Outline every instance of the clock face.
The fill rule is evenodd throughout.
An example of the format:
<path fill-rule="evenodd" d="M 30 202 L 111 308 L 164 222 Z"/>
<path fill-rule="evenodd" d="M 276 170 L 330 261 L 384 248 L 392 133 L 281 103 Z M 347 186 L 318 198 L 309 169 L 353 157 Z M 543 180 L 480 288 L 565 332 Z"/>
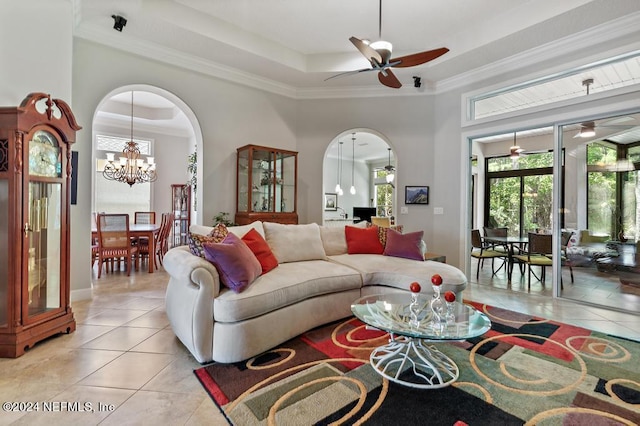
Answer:
<path fill-rule="evenodd" d="M 33 175 L 49 177 L 61 177 L 61 170 L 60 149 L 58 145 L 57 140 L 51 133 L 43 130 L 39 130 L 34 133 L 33 137 L 29 142 L 29 174 Z"/>

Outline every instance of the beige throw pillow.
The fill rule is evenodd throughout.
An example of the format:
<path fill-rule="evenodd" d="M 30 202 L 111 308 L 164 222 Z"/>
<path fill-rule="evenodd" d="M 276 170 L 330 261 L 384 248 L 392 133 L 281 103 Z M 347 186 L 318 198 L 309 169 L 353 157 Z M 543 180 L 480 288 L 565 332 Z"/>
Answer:
<path fill-rule="evenodd" d="M 322 260 L 326 258 L 320 233 L 320 228 L 316 223 L 301 225 L 287 225 L 275 223 L 265 222 L 263 224 L 265 234 L 265 238 L 274 254 L 280 263 L 295 262 L 309 260 Z"/>

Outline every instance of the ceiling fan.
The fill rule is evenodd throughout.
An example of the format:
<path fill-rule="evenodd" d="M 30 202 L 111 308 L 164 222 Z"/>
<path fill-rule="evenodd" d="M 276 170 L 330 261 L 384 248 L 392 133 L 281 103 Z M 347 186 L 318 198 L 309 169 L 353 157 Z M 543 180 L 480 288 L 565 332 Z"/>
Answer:
<path fill-rule="evenodd" d="M 356 74 L 364 72 L 374 71 L 378 71 L 378 79 L 383 85 L 393 88 L 400 88 L 402 85 L 390 68 L 413 67 L 433 60 L 448 52 L 448 48 L 441 48 L 417 53 L 395 58 L 391 58 L 392 50 L 392 43 L 382 40 L 381 36 L 382 18 L 382 0 L 379 0 L 379 40 L 374 42 L 359 39 L 353 36 L 349 39 L 360 52 L 369 60 L 371 67 L 343 73 L 335 75 L 326 79 L 325 81 L 333 78 Z"/>
<path fill-rule="evenodd" d="M 634 117 L 630 116 L 624 116 L 601 123 L 597 123 L 593 121 L 581 122 L 579 131 L 575 134 L 574 138 L 586 138 L 596 136 L 596 128 L 604 128 L 626 130 L 634 128 L 638 126 Z"/>

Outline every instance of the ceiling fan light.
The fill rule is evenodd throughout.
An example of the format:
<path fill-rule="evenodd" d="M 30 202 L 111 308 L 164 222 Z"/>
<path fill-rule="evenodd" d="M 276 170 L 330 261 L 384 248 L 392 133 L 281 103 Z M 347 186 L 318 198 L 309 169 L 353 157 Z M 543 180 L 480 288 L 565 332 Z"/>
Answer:
<path fill-rule="evenodd" d="M 387 183 L 392 183 L 394 179 L 395 176 L 393 172 L 389 173 L 388 173 L 385 178 Z"/>
<path fill-rule="evenodd" d="M 581 124 L 581 128 L 578 135 L 579 137 L 584 138 L 592 137 L 596 135 L 595 128 L 595 123 L 593 122 L 586 122 Z"/>
<path fill-rule="evenodd" d="M 520 152 L 522 152 L 522 150 L 519 146 L 515 145 L 510 147 L 510 158 L 513 159 L 518 159 L 520 156 Z"/>
<path fill-rule="evenodd" d="M 392 52 L 393 46 L 392 48 L 392 43 L 383 40 L 379 40 L 370 44 L 370 47 L 377 51 L 383 59 L 385 63 L 390 59 Z"/>

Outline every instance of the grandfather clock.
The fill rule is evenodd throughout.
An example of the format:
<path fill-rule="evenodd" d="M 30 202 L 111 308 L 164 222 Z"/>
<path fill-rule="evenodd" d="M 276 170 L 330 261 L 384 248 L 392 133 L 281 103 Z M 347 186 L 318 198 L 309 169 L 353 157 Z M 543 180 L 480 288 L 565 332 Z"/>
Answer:
<path fill-rule="evenodd" d="M 71 144 L 75 142 L 76 131 L 81 129 L 67 104 L 44 93 L 30 93 L 18 107 L 0 107 L 0 357 L 18 357 L 39 341 L 59 333 L 69 333 L 75 330 L 75 321 L 70 305 L 70 223 Z"/>

